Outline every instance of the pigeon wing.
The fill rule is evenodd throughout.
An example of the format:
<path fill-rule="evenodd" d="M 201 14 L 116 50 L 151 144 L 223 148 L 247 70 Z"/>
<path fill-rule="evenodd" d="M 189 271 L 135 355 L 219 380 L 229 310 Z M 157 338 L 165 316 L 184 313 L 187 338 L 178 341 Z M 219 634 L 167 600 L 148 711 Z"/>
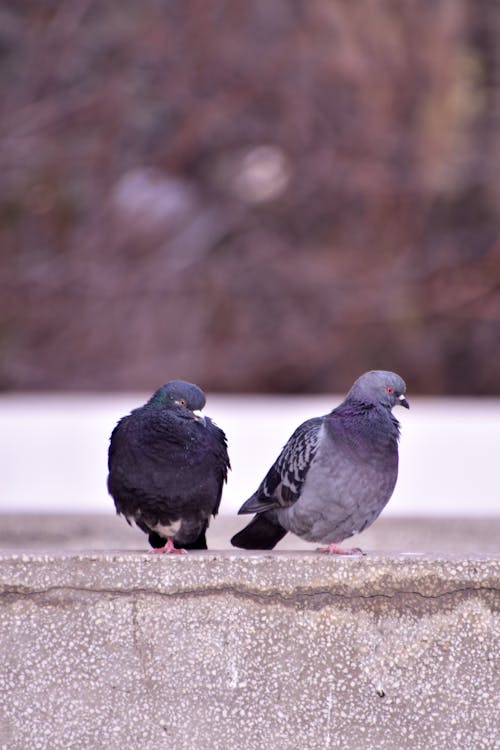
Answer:
<path fill-rule="evenodd" d="M 296 502 L 300 495 L 307 473 L 316 453 L 319 441 L 320 429 L 323 423 L 323 417 L 317 417 L 306 421 L 297 428 L 291 436 L 280 454 L 255 493 L 240 508 L 239 513 L 259 513 L 270 509 L 289 506 Z"/>
<path fill-rule="evenodd" d="M 210 435 L 212 448 L 216 466 L 220 480 L 219 491 L 212 513 L 214 517 L 217 514 L 221 500 L 223 485 L 227 480 L 227 474 L 231 467 L 227 447 L 227 439 L 224 431 L 217 426 L 210 418 L 205 417 L 205 426 Z"/>
<path fill-rule="evenodd" d="M 119 420 L 111 434 L 108 453 L 108 468 L 110 472 L 115 468 L 117 463 L 120 459 L 123 452 L 126 452 L 128 446 L 127 433 L 130 428 L 131 415 L 127 415 Z"/>

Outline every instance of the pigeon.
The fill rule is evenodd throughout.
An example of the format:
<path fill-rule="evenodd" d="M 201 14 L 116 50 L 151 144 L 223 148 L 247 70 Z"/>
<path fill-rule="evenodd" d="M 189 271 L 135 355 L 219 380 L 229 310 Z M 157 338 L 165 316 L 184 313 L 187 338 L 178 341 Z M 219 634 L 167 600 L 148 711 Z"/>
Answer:
<path fill-rule="evenodd" d="M 328 545 L 318 550 L 330 554 L 353 554 L 362 552 L 357 548 L 346 549 L 339 546 L 342 541 L 364 530 L 376 520 L 393 493 L 398 473 L 398 445 L 400 426 L 391 409 L 397 404 L 410 408 L 405 396 L 406 386 L 402 378 L 393 372 L 374 370 L 362 375 L 355 381 L 343 402 L 329 414 L 307 420 L 295 430 L 257 490 L 240 508 L 239 514 L 257 513 L 250 523 L 230 539 L 233 546 L 249 549 L 272 549 L 289 531 L 308 541 Z"/>
<path fill-rule="evenodd" d="M 108 458 L 109 473 L 107 482 L 109 493 L 113 497 L 117 513 L 123 515 L 130 524 L 134 523 L 149 536 L 149 543 L 155 552 L 182 553 L 189 549 L 207 549 L 206 532 L 211 515 L 217 515 L 224 483 L 230 466 L 225 433 L 208 418 L 196 412 L 204 407 L 206 400 L 203 391 L 192 383 L 174 380 L 160 387 L 145 404 L 121 419 L 111 434 Z"/>

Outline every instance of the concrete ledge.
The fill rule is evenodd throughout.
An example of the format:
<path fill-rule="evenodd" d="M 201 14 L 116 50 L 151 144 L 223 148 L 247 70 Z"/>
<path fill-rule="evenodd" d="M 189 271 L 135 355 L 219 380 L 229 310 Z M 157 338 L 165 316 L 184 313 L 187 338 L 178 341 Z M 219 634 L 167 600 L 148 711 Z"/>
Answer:
<path fill-rule="evenodd" d="M 0 549 L 12 551 L 29 549 L 33 551 L 72 551 L 84 549 L 96 549 L 145 550 L 149 547 L 146 536 L 138 529 L 128 526 L 124 520 L 111 513 L 105 514 L 75 512 L 71 514 L 33 513 L 0 513 Z M 382 515 L 370 528 L 350 540 L 348 544 L 368 550 L 393 553 L 403 550 L 408 552 L 457 553 L 463 554 L 476 553 L 500 554 L 500 516 L 484 517 L 395 517 Z M 249 518 L 220 514 L 210 524 L 207 535 L 209 550 L 233 549 L 230 544 L 230 538 L 245 525 Z M 288 533 L 276 548 L 282 550 L 312 550 L 316 547 Z"/>
<path fill-rule="evenodd" d="M 2 669 L 0 684 L 0 749 L 135 750 L 168 743 L 180 750 L 308 750 L 342 748 L 353 750 L 493 749 L 499 745 L 497 702 L 500 691 L 499 586 L 500 556 L 371 555 L 361 558 L 330 558 L 309 552 L 246 553 L 234 551 L 171 557 L 136 553 L 4 554 L 0 556 L 0 634 Z"/>

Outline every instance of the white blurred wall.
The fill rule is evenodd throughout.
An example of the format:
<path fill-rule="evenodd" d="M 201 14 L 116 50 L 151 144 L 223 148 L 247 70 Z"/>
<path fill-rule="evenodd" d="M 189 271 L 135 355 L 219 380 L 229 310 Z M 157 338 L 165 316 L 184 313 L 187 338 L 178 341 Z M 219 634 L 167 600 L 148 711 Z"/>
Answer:
<path fill-rule="evenodd" d="M 147 399 L 142 393 L 116 396 L 81 396 L 7 395 L 0 397 L 0 511 L 114 512 L 113 503 L 106 490 L 108 436 L 119 418 Z M 500 399 L 441 399 L 412 397 L 410 393 L 411 411 L 396 407 L 395 413 L 402 425 L 399 480 L 385 515 L 500 515 Z M 234 513 L 242 502 L 253 492 L 295 427 L 307 418 L 325 413 L 340 402 L 340 397 L 291 397 L 209 396 L 205 412 L 226 431 L 233 470 L 223 496 L 221 513 Z"/>

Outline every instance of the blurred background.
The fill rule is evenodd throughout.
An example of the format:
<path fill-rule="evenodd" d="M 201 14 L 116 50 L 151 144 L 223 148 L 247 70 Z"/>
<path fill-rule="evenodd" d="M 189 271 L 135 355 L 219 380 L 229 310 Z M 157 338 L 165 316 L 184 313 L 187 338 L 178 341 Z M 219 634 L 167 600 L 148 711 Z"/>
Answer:
<path fill-rule="evenodd" d="M 1 129 L 0 164 L 1 299 L 0 384 L 4 390 L 153 389 L 167 378 L 181 376 L 218 392 L 307 393 L 342 391 L 360 372 L 380 366 L 402 372 L 415 393 L 500 395 L 500 8 L 496 0 L 457 0 L 390 2 L 331 0 L 230 0 L 59 1 L 3 3 L 0 17 Z"/>
<path fill-rule="evenodd" d="M 175 377 L 197 382 L 209 394 L 324 397 L 329 410 L 363 370 L 394 369 L 406 379 L 411 397 L 484 397 L 472 423 L 464 418 L 460 399 L 449 401 L 451 412 L 438 412 L 458 450 L 450 457 L 452 474 L 471 451 L 480 463 L 469 467 L 466 493 L 470 509 L 478 500 L 477 481 L 490 491 L 489 512 L 498 511 L 498 481 L 490 478 L 500 429 L 500 326 L 500 6 L 496 0 L 385 1 L 291 0 L 148 0 L 99 3 L 95 0 L 25 0 L 0 6 L 0 381 L 5 457 L 25 451 L 21 470 L 11 457 L 7 474 L 17 473 L 16 488 L 4 495 L 4 507 L 23 507 L 23 491 L 34 505 L 43 477 L 60 473 L 59 446 L 75 433 L 76 415 L 98 408 L 108 419 L 94 428 L 104 446 L 121 407 L 134 407 L 160 384 Z M 251 480 L 255 484 L 289 434 L 286 422 Z M 30 438 L 36 454 L 43 444 L 49 457 L 35 475 L 25 468 Z M 86 453 L 72 474 L 74 484 L 85 485 Z M 111 413 L 87 394 L 115 394 Z M 301 420 L 303 407 L 287 407 L 292 429 Z M 422 445 L 428 445 L 433 426 L 422 423 Z M 313 415 L 314 398 L 304 408 L 304 418 Z M 260 413 L 270 415 L 270 402 L 264 398 Z M 231 412 L 222 404 L 221 423 Z M 20 475 L 31 486 L 21 492 Z M 53 428 L 54 440 L 42 439 Z M 422 461 L 412 471 L 420 477 Z"/>

